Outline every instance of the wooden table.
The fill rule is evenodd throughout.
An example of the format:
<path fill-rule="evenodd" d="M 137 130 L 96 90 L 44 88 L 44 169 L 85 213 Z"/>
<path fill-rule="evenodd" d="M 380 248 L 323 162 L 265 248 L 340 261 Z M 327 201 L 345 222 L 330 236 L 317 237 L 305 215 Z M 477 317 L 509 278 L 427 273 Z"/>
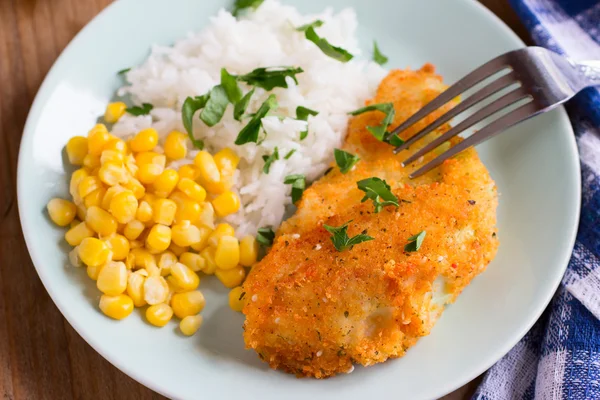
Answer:
<path fill-rule="evenodd" d="M 16 195 L 16 167 L 20 139 L 29 108 L 40 85 L 50 67 L 63 49 L 82 27 L 113 0 L 0 0 L 0 154 L 0 395 L 5 399 L 162 399 L 163 397 L 142 386 L 115 368 L 94 351 L 73 329 L 62 316 L 43 287 L 34 269 L 23 240 L 18 217 Z M 527 39 L 527 34 L 506 0 L 481 0 L 484 4 L 497 14 L 523 38 Z M 477 380 L 444 398 L 453 400 L 468 398 L 476 386 Z"/>

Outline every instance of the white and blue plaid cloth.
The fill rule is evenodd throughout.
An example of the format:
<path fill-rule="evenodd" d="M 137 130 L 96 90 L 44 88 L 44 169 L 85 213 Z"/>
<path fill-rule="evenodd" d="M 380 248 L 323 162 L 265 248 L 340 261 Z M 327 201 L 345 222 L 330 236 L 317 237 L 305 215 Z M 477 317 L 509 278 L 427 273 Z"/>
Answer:
<path fill-rule="evenodd" d="M 544 314 L 531 330 L 510 352 L 488 371 L 474 396 L 477 400 L 509 399 L 600 399 L 600 87 L 587 89 L 569 102 L 567 107 L 575 130 L 581 161 L 583 192 L 580 225 L 572 258 L 560 287 Z M 600 60 L 600 0 L 509 0 L 529 31 L 533 40 L 536 44 L 578 60 Z"/>

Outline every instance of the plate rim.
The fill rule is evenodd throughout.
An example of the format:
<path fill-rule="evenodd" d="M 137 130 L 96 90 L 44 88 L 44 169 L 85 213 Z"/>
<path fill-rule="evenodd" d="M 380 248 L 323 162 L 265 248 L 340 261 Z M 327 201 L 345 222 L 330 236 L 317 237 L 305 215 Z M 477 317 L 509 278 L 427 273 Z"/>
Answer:
<path fill-rule="evenodd" d="M 106 360 L 125 374 L 139 383 L 168 398 L 170 397 L 167 389 L 144 377 L 141 373 L 122 362 L 120 358 L 110 356 L 96 340 L 93 335 L 87 335 L 76 317 L 68 312 L 66 307 L 60 300 L 60 295 L 48 282 L 44 269 L 38 267 L 42 261 L 33 244 L 33 229 L 25 229 L 32 226 L 25 210 L 22 194 L 25 183 L 23 163 L 25 148 L 30 145 L 33 134 L 33 126 L 37 124 L 44 106 L 49 96 L 48 89 L 56 79 L 55 76 L 61 65 L 66 62 L 74 48 L 99 21 L 108 18 L 113 9 L 123 2 L 137 0 L 118 0 L 111 3 L 90 20 L 73 38 L 61 52 L 46 75 L 36 94 L 25 123 L 19 147 L 17 166 L 17 201 L 19 218 L 25 243 L 35 269 L 51 299 L 64 317 L 82 339 Z M 474 372 L 465 374 L 454 382 L 439 386 L 426 393 L 433 398 L 441 397 L 461 387 L 486 371 L 512 349 L 525 335 L 540 317 L 552 299 L 561 282 L 569 262 L 575 244 L 580 218 L 582 196 L 580 159 L 573 128 L 564 107 L 560 106 L 555 112 L 561 124 L 559 128 L 569 134 L 568 146 L 565 150 L 574 168 L 576 189 L 573 227 L 567 240 L 568 246 L 564 246 L 559 263 L 563 266 L 561 271 L 549 286 L 554 289 L 546 293 L 536 310 L 527 321 L 503 346 L 499 346 L 488 358 L 479 362 Z M 474 7 L 485 18 L 503 31 L 503 35 L 509 37 L 516 46 L 522 47 L 526 45 L 509 26 L 489 9 L 477 0 L 458 0 L 462 7 Z"/>

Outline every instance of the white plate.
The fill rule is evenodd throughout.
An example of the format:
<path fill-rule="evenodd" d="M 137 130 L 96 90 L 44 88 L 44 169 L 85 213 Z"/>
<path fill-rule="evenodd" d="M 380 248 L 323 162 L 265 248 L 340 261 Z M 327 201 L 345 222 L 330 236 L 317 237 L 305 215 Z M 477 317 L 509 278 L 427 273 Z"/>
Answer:
<path fill-rule="evenodd" d="M 62 239 L 64 231 L 51 225 L 43 209 L 50 198 L 68 193 L 62 149 L 69 137 L 88 131 L 120 83 L 114 72 L 143 61 L 152 43 L 168 44 L 192 30 L 198 30 L 226 2 L 222 0 L 121 0 L 108 7 L 77 36 L 52 69 L 38 94 L 27 122 L 19 154 L 18 187 L 19 208 L 26 242 L 39 275 L 57 306 L 81 336 L 109 361 L 136 380 L 171 398 L 196 398 L 329 399 L 336 397 L 347 399 L 381 398 L 392 393 L 401 398 L 417 399 L 438 397 L 473 379 L 506 353 L 526 332 L 545 308 L 561 279 L 571 253 L 578 222 L 580 198 L 580 174 L 575 139 L 563 108 L 529 121 L 479 147 L 481 155 L 498 184 L 500 193 L 499 223 L 500 249 L 496 259 L 445 313 L 429 337 L 422 339 L 405 357 L 327 380 L 300 379 L 268 369 L 253 352 L 244 350 L 241 327 L 243 317 L 227 310 L 225 289 L 207 279 L 201 284 L 208 301 L 203 329 L 193 339 L 178 336 L 174 322 L 165 329 L 154 329 L 136 314 L 121 323 L 106 319 L 97 309 L 98 292 L 83 270 L 66 267 L 66 245 Z M 494 56 L 524 45 L 503 23 L 476 2 L 468 0 L 381 0 L 375 1 L 345 0 L 286 0 L 306 12 L 320 11 L 327 3 L 338 10 L 348 5 L 357 8 L 360 25 L 359 33 L 367 54 L 373 37 L 391 58 L 390 67 L 418 67 L 425 62 L 433 62 L 450 83 Z"/>

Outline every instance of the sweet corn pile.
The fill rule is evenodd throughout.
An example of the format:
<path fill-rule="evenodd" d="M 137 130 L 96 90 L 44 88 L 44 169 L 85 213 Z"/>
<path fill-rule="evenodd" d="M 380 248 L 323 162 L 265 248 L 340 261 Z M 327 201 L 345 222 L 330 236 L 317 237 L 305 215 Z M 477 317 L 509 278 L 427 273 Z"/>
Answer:
<path fill-rule="evenodd" d="M 71 137 L 65 148 L 70 163 L 81 167 L 72 173 L 70 184 L 70 200 L 57 198 L 51 199 L 46 206 L 49 216 L 56 225 L 68 228 L 64 238 L 73 248 L 68 257 L 74 266 L 85 266 L 89 277 L 95 281 L 101 293 L 99 308 L 107 316 L 119 320 L 129 317 L 135 307 L 146 307 L 145 316 L 148 322 L 157 327 L 163 327 L 175 316 L 180 320 L 179 328 L 184 335 L 192 335 L 201 327 L 205 298 L 199 289 L 201 273 L 215 276 L 228 288 L 232 288 L 228 301 L 233 310 L 241 311 L 245 300 L 241 285 L 246 275 L 245 267 L 250 267 L 257 261 L 258 245 L 253 235 L 237 240 L 233 227 L 225 223 L 218 223 L 218 219 L 237 212 L 240 206 L 239 196 L 230 190 L 239 159 L 233 151 L 226 148 L 213 155 L 205 151 L 199 151 L 192 164 L 183 165 L 179 170 L 165 169 L 167 161 L 184 159 L 187 154 L 187 134 L 175 131 L 170 133 L 164 142 L 164 148 L 158 147 L 158 133 L 152 128 L 142 130 L 127 142 L 111 135 L 105 125 L 97 124 L 86 136 Z M 115 123 L 125 112 L 125 104 L 110 103 L 106 110 L 105 121 Z"/>

